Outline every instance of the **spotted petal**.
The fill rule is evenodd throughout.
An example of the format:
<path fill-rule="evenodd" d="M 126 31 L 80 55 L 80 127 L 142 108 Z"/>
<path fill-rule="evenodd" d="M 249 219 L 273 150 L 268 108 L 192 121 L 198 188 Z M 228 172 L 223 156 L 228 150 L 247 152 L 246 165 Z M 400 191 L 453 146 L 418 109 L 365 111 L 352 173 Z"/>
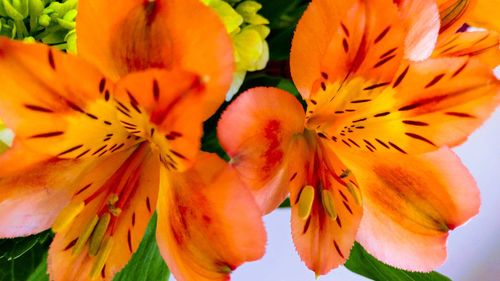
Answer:
<path fill-rule="evenodd" d="M 132 255 L 137 249 L 156 206 L 159 178 L 160 163 L 147 146 L 143 145 L 135 150 L 131 149 L 110 156 L 103 160 L 80 180 L 69 207 L 84 203 L 83 210 L 74 217 L 71 208 L 66 207 L 58 218 L 71 218 L 64 228 L 59 225 L 54 229 L 57 233 L 49 251 L 48 264 L 48 271 L 52 279 L 56 281 L 63 280 L 112 280 L 114 275 L 126 265 Z"/>
<path fill-rule="evenodd" d="M 462 142 L 487 119 L 500 102 L 499 82 L 488 67 L 475 60 L 467 58 L 446 58 L 403 64 L 394 79 L 390 83 L 373 85 L 354 80 L 344 86 L 357 97 L 344 100 L 340 99 L 329 104 L 318 100 L 318 107 L 309 106 L 314 113 L 307 116 L 309 126 L 331 139 L 331 143 L 340 149 L 360 149 L 373 152 L 390 151 L 405 153 L 421 153 L 435 150 L 444 145 L 453 146 Z M 323 99 L 328 99 L 328 92 L 325 92 Z"/>
<path fill-rule="evenodd" d="M 497 32 L 491 31 L 477 31 L 473 32 L 462 32 L 456 33 L 450 36 L 449 39 L 440 44 L 433 52 L 433 57 L 444 57 L 448 56 L 463 57 L 467 56 L 471 57 L 475 57 L 492 68 L 497 67 L 500 63 L 500 36 Z"/>
<path fill-rule="evenodd" d="M 96 69 L 77 57 L 68 55 L 44 45 L 23 43 L 0 38 L 0 81 L 2 88 L 0 95 L 0 116 L 7 126 L 12 129 L 25 146 L 36 152 L 64 158 L 84 158 L 109 154 L 128 147 L 134 144 L 135 140 L 126 138 L 130 135 L 120 124 L 117 119 L 114 106 L 111 101 L 112 97 L 113 84 Z M 114 144 L 116 149 L 110 149 Z"/>
<path fill-rule="evenodd" d="M 361 76 L 371 80 L 375 83 L 385 82 L 392 77 L 397 69 L 404 54 L 405 37 L 404 24 L 395 4 L 390 0 L 358 1 L 342 1 L 314 0 L 310 5 L 299 22 L 293 39 L 290 59 L 292 76 L 295 84 L 304 99 L 313 98 L 319 89 L 324 88 L 329 81 L 338 81 L 335 90 L 342 88 L 344 81 Z"/>
<path fill-rule="evenodd" d="M 167 71 L 163 70 L 148 70 L 127 75 L 118 82 L 116 95 L 117 99 L 118 118 L 125 129 L 138 138 L 148 140 L 161 156 L 161 160 L 169 170 L 181 171 L 186 169 L 191 165 L 199 149 L 202 133 L 203 111 L 203 102 L 206 97 L 206 85 L 200 81 L 200 77 L 191 73 L 178 70 Z"/>
<path fill-rule="evenodd" d="M 95 64 L 107 75 L 115 80 L 128 73 L 154 67 L 158 68 L 175 69 L 179 68 L 200 75 L 207 83 L 208 96 L 206 100 L 205 118 L 209 117 L 220 105 L 223 101 L 232 81 L 233 65 L 234 61 L 231 42 L 219 17 L 208 7 L 197 0 L 158 0 L 154 1 L 128 0 L 115 1 L 111 0 L 81 1 L 78 7 L 77 27 L 78 49 L 79 54 Z M 96 22 L 96 18 L 107 19 Z"/>
<path fill-rule="evenodd" d="M 349 256 L 350 249 L 353 245 L 362 215 L 361 201 L 359 188 L 354 177 L 348 173 L 346 168 L 336 155 L 325 146 L 319 143 L 319 151 L 315 151 L 302 137 L 297 137 L 294 141 L 291 151 L 290 164 L 288 171 L 289 177 L 290 198 L 292 208 L 291 223 L 293 240 L 298 253 L 309 269 L 313 270 L 318 275 L 326 274 L 331 270 L 343 264 Z"/>
<path fill-rule="evenodd" d="M 218 136 L 222 146 L 231 158 L 231 164 L 240 174 L 242 179 L 253 192 L 257 202 L 261 207 L 263 212 L 267 213 L 275 209 L 286 197 L 288 193 L 286 185 L 288 180 L 286 170 L 287 156 L 292 135 L 303 132 L 304 113 L 301 105 L 293 95 L 278 89 L 261 87 L 252 89 L 240 95 L 227 109 L 223 114 L 218 125 Z"/>
<path fill-rule="evenodd" d="M 414 271 L 430 271 L 443 263 L 446 257 L 446 241 L 449 230 L 459 226 L 478 213 L 480 204 L 479 191 L 473 178 L 454 153 L 447 148 L 443 148 L 437 151 L 419 156 L 406 156 L 395 154 L 388 154 L 377 156 L 370 154 L 358 154 L 354 153 L 342 155 L 342 159 L 353 172 L 359 182 L 363 197 L 364 213 L 357 239 L 370 253 L 380 260 L 393 266 Z"/>
<path fill-rule="evenodd" d="M 264 253 L 266 238 L 260 211 L 251 194 L 239 179 L 237 173 L 222 160 L 213 154 L 201 153 L 193 168 L 182 174 L 174 173 L 168 174 L 164 169 L 165 185 L 161 184 L 158 206 L 158 222 L 157 239 L 160 250 L 175 278 L 180 281 L 193 280 L 199 281 L 218 280 L 229 280 L 229 273 L 244 262 L 259 259 Z"/>

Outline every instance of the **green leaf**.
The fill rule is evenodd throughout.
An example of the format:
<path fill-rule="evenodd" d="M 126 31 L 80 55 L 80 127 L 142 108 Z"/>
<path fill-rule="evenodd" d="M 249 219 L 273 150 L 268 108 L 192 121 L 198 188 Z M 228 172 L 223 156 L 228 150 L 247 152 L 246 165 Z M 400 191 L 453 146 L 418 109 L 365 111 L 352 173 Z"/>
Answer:
<path fill-rule="evenodd" d="M 47 253 L 51 240 L 52 234 L 50 230 L 35 235 L 10 239 L 4 239 L 0 240 L 0 281 L 8 281 L 27 280 L 35 271 L 40 270 L 39 268 L 41 264 L 45 263 Z M 33 279 L 36 281 L 48 280 L 48 278 L 44 279 Z"/>
<path fill-rule="evenodd" d="M 425 273 L 417 272 L 412 272 L 399 269 L 390 266 L 383 263 L 367 253 L 359 243 L 355 242 L 355 244 L 351 250 L 349 258 L 345 265 L 351 271 L 371 279 L 378 281 L 385 281 L 389 280 L 394 281 L 451 281 L 449 278 L 436 272 Z"/>
<path fill-rule="evenodd" d="M 42 262 L 40 263 L 29 277 L 27 280 L 28 281 L 49 281 L 49 276 L 47 273 L 47 254 L 46 252 L 42 259 Z"/>
<path fill-rule="evenodd" d="M 156 241 L 156 228 L 157 216 L 155 214 L 150 221 L 142 240 L 137 251 L 133 254 L 131 259 L 128 264 L 124 267 L 122 271 L 117 274 L 113 280 L 116 281 L 168 281 L 170 273 L 159 251 Z"/>

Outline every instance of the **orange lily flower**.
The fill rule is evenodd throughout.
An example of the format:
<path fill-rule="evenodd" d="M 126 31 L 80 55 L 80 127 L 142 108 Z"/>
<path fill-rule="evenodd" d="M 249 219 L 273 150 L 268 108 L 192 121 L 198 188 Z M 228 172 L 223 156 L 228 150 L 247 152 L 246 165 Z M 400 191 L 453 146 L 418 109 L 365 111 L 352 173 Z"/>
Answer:
<path fill-rule="evenodd" d="M 292 43 L 291 70 L 294 82 L 307 105 L 306 111 L 292 95 L 275 88 L 254 88 L 241 95 L 224 111 L 218 126 L 218 135 L 222 146 L 231 157 L 231 162 L 251 189 L 263 212 L 267 213 L 275 208 L 290 194 L 292 213 L 292 234 L 297 251 L 305 264 L 319 276 L 344 263 L 355 240 L 359 241 L 371 254 L 385 263 L 408 270 L 430 271 L 445 261 L 447 232 L 464 223 L 478 212 L 480 203 L 479 192 L 471 175 L 449 148 L 463 142 L 492 112 L 500 102 L 500 83 L 488 67 L 469 57 L 431 59 L 417 62 L 406 59 L 404 54 L 415 44 L 409 44 L 405 18 L 391 0 L 350 1 L 313 0 L 300 20 Z M 423 30 L 434 30 L 435 25 L 417 27 Z"/>
<path fill-rule="evenodd" d="M 48 255 L 48 270 L 51 280 L 111 280 L 125 265 L 136 250 L 155 209 L 158 213 L 157 240 L 162 254 L 177 280 L 227 280 L 230 272 L 243 262 L 260 258 L 264 253 L 265 235 L 257 204 L 236 174 L 224 161 L 208 153 L 199 153 L 202 122 L 223 100 L 232 80 L 233 62 L 231 42 L 216 14 L 197 0 L 80 1 L 78 9 L 77 27 L 79 56 L 65 54 L 42 44 L 28 44 L 0 38 L 0 117 L 16 134 L 13 146 L 7 153 L 0 155 L 0 238 L 34 234 L 51 227 L 56 234 Z"/>

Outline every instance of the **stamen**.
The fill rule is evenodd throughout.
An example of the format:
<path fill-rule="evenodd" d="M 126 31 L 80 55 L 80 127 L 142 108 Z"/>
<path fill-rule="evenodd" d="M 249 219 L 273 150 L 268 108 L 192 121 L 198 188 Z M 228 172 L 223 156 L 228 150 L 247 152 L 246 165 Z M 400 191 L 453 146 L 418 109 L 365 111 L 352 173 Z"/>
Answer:
<path fill-rule="evenodd" d="M 96 279 L 103 268 L 108 258 L 113 246 L 114 242 L 113 238 L 112 237 L 108 237 L 103 241 L 102 246 L 97 254 L 94 264 L 90 272 L 90 276 L 91 280 Z"/>
<path fill-rule="evenodd" d="M 220 272 L 223 273 L 227 274 L 231 274 L 232 272 L 231 268 L 226 265 L 224 265 L 220 267 Z"/>
<path fill-rule="evenodd" d="M 78 239 L 73 250 L 72 255 L 79 255 L 82 251 L 87 242 L 95 227 L 99 219 L 97 215 L 94 215 L 92 218 L 83 229 L 83 230 L 78 238 Z"/>
<path fill-rule="evenodd" d="M 343 178 L 341 179 L 348 177 L 350 175 L 351 171 L 348 169 L 344 171 L 343 172 L 340 176 L 340 178 Z"/>
<path fill-rule="evenodd" d="M 72 202 L 63 209 L 58 216 L 52 226 L 52 230 L 56 233 L 61 231 L 67 228 L 69 225 L 79 213 L 83 210 L 84 206 L 84 202 L 82 201 L 78 201 L 80 202 Z"/>
<path fill-rule="evenodd" d="M 351 183 L 347 183 L 347 188 L 349 192 L 353 197 L 355 201 L 355 202 L 359 207 L 361 204 L 361 197 L 359 192 L 357 188 Z"/>
<path fill-rule="evenodd" d="M 101 243 L 110 223 L 111 217 L 110 213 L 104 213 L 99 219 L 97 225 L 91 235 L 89 245 L 89 255 L 97 255 L 101 245 Z"/>
<path fill-rule="evenodd" d="M 322 189 L 322 202 L 324 209 L 326 213 L 330 218 L 335 219 L 337 218 L 337 214 L 335 208 L 334 200 L 332 195 L 330 191 Z"/>
<path fill-rule="evenodd" d="M 119 198 L 117 194 L 112 194 L 110 198 L 108 200 L 108 208 L 110 212 L 112 215 L 117 216 L 121 213 L 122 210 L 121 209 L 116 207 L 115 204 L 117 201 L 118 203 Z"/>
<path fill-rule="evenodd" d="M 298 213 L 299 217 L 303 219 L 307 218 L 310 214 L 312 207 L 312 206 L 314 199 L 315 191 L 313 186 L 308 185 L 306 186 L 305 186 L 300 195 L 300 197 L 298 203 Z"/>

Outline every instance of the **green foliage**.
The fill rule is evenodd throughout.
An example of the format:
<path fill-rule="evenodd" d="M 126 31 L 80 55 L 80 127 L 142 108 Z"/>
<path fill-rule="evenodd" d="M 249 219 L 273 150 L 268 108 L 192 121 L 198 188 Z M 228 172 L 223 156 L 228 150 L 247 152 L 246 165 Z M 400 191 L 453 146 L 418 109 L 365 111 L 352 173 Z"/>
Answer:
<path fill-rule="evenodd" d="M 351 271 L 371 279 L 378 281 L 385 281 L 389 280 L 394 281 L 451 281 L 450 279 L 436 272 L 424 273 L 406 271 L 392 267 L 381 262 L 366 252 L 360 244 L 356 242 L 351 250 L 349 258 L 345 265 Z"/>
<path fill-rule="evenodd" d="M 46 257 L 49 246 L 52 239 L 52 232 L 49 230 L 35 235 L 11 239 L 4 239 L 0 240 L 0 281 L 18 281 L 27 280 L 33 272 L 37 272 L 38 278 L 29 280 L 37 281 L 48 280 L 48 277 L 43 269 L 39 269 L 41 264 L 46 264 Z"/>

